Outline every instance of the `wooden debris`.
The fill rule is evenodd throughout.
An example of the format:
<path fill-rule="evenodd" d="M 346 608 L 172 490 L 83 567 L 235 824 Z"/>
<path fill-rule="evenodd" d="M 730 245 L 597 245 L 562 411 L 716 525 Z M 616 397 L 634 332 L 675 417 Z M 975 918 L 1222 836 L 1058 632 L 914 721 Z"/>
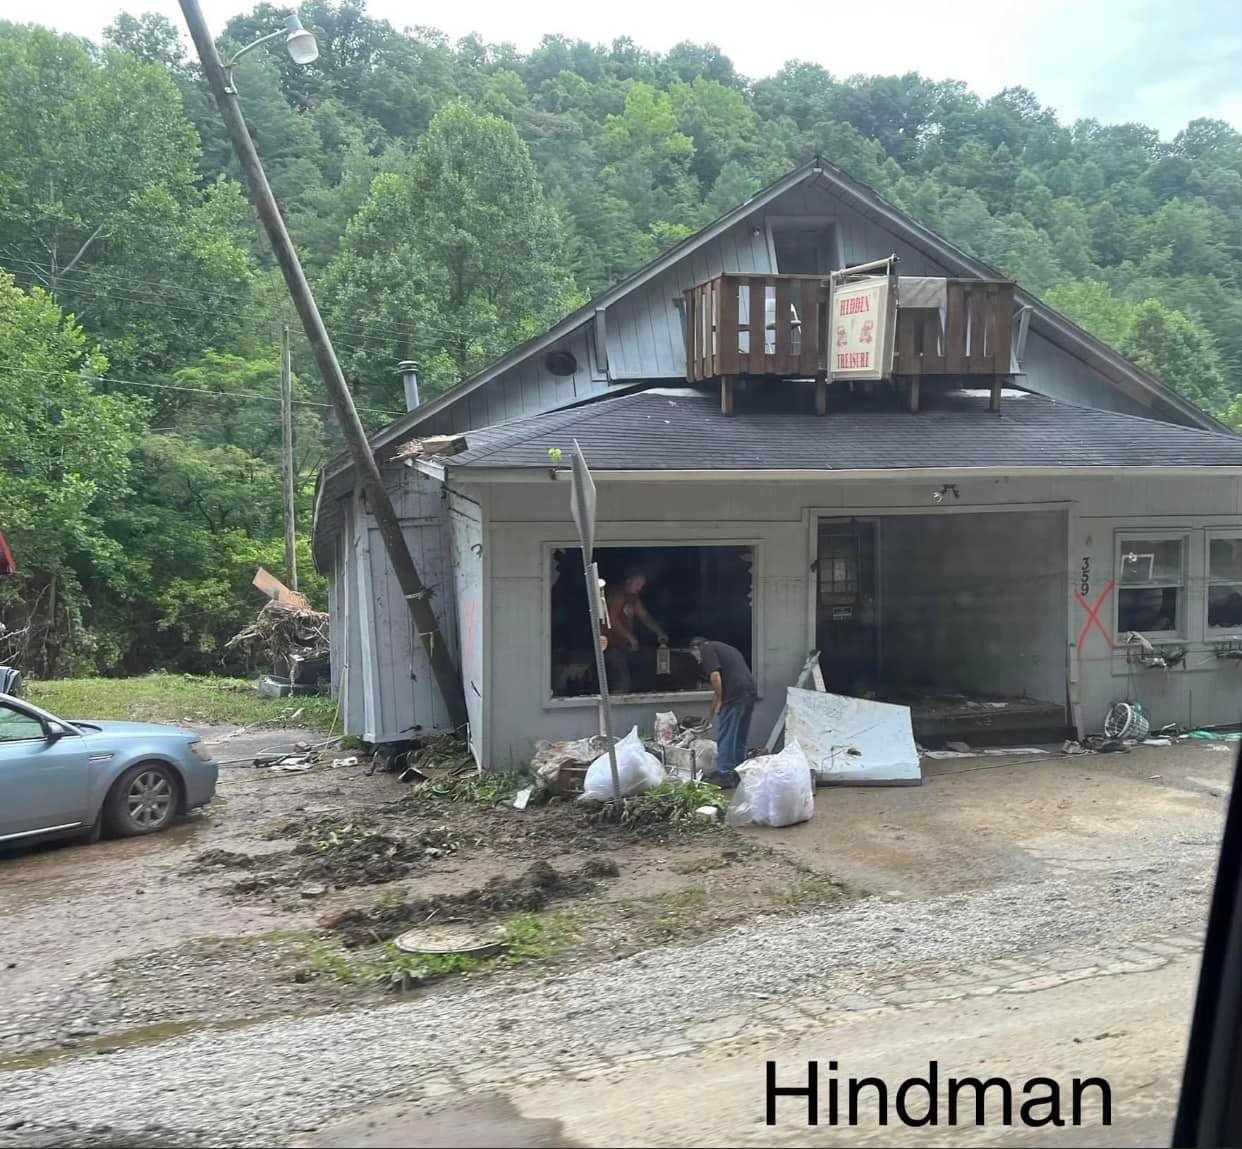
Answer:
<path fill-rule="evenodd" d="M 466 440 L 464 435 L 439 435 L 409 440 L 400 446 L 393 457 L 394 461 L 402 461 L 410 465 L 417 458 L 436 456 L 450 456 L 466 449 Z"/>

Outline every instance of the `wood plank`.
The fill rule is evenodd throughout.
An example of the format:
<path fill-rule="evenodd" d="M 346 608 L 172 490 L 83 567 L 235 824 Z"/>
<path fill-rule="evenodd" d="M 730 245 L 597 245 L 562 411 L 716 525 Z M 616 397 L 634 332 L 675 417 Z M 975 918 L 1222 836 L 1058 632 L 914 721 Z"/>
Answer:
<path fill-rule="evenodd" d="M 997 374 L 1006 375 L 1010 373 L 1012 350 L 1013 322 L 1013 287 L 1009 284 L 999 284 L 992 300 L 992 309 L 993 323 L 992 336 L 994 344 L 993 353 L 994 370 Z"/>
<path fill-rule="evenodd" d="M 944 338 L 939 313 L 935 310 L 929 310 L 923 318 L 921 366 L 923 374 L 932 374 L 945 373 Z"/>
<path fill-rule="evenodd" d="M 787 278 L 778 277 L 776 282 L 774 315 L 775 321 L 776 352 L 771 370 L 776 374 L 791 374 L 795 369 L 795 361 L 792 351 L 792 321 L 791 308 L 793 295 L 791 282 Z"/>
<path fill-rule="evenodd" d="M 722 374 L 739 374 L 739 322 L 738 285 L 735 277 L 725 277 L 720 281 L 717 365 Z"/>
<path fill-rule="evenodd" d="M 697 364 L 694 354 L 694 331 L 695 321 L 694 294 L 692 290 L 683 292 L 684 305 L 683 309 L 684 337 L 686 366 L 686 377 L 688 381 L 698 381 L 701 377 L 697 369 Z"/>
<path fill-rule="evenodd" d="M 770 277 L 752 277 L 750 281 L 750 309 L 749 322 L 751 348 L 747 374 L 765 374 L 768 370 L 769 357 L 765 353 L 766 340 L 765 321 L 765 304 L 767 285 L 770 281 Z"/>
<path fill-rule="evenodd" d="M 919 412 L 920 394 L 920 376 L 914 375 L 909 378 L 909 390 L 908 394 L 909 406 L 909 410 L 913 413 Z"/>
<path fill-rule="evenodd" d="M 960 374 L 963 370 L 963 362 L 965 335 L 965 304 L 963 283 L 956 280 L 949 280 L 946 285 L 946 323 L 945 372 L 949 374 Z"/>
<path fill-rule="evenodd" d="M 896 358 L 893 370 L 893 374 L 910 375 L 917 375 L 922 368 L 916 350 L 916 331 L 918 315 L 913 311 L 897 311 Z"/>
<path fill-rule="evenodd" d="M 818 317 L 820 290 L 818 282 L 809 280 L 802 283 L 802 304 L 800 312 L 803 321 L 802 330 L 802 347 L 798 368 L 799 374 L 812 374 L 817 371 L 819 360 L 819 340 L 820 330 Z"/>
<path fill-rule="evenodd" d="M 999 375 L 993 375 L 992 380 L 989 408 L 991 412 L 999 413 L 1001 409 L 1001 392 L 1003 387 L 1004 377 Z"/>
<path fill-rule="evenodd" d="M 720 313 L 720 281 L 714 278 L 705 286 L 708 300 L 708 342 L 709 370 L 712 375 L 722 374 L 719 357 L 721 348 L 719 335 Z"/>
<path fill-rule="evenodd" d="M 967 324 L 966 331 L 969 340 L 967 353 L 963 361 L 963 370 L 969 374 L 978 374 L 986 372 L 988 364 L 983 352 L 983 340 L 985 324 L 981 322 L 983 311 L 981 304 L 984 295 L 979 284 L 971 284 L 965 290 Z"/>
<path fill-rule="evenodd" d="M 826 373 L 817 370 L 815 382 L 815 411 L 817 416 L 824 416 L 827 412 L 827 401 L 828 395 Z"/>
<path fill-rule="evenodd" d="M 730 416 L 734 415 L 735 382 L 735 376 L 721 376 L 721 410 L 723 415 Z"/>

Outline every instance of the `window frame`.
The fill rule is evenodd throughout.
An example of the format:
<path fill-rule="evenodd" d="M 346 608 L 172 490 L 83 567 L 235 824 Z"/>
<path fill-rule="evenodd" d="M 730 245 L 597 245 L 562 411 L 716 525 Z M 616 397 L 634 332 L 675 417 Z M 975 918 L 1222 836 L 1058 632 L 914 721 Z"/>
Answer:
<path fill-rule="evenodd" d="M 1212 588 L 1216 586 L 1233 586 L 1242 588 L 1242 579 L 1234 580 L 1212 578 L 1212 541 L 1219 540 L 1228 540 L 1242 543 L 1242 528 L 1227 528 L 1205 529 L 1204 555 L 1203 633 L 1205 641 L 1221 640 L 1242 633 L 1242 625 L 1235 627 L 1212 627 L 1209 621 Z"/>
<path fill-rule="evenodd" d="M 39 733 L 19 738 L 6 738 L 0 737 L 0 747 L 30 742 L 41 742 L 47 739 L 47 727 L 43 719 L 37 714 L 23 706 L 6 699 L 0 702 L 0 709 L 8 710 L 36 724 Z"/>
<path fill-rule="evenodd" d="M 600 550 L 643 548 L 746 548 L 751 552 L 751 668 L 759 700 L 764 697 L 764 669 L 761 662 L 763 627 L 763 540 L 752 537 L 650 539 L 640 538 L 595 539 L 596 559 Z M 599 693 L 566 697 L 555 694 L 552 687 L 552 590 L 554 555 L 556 551 L 581 549 L 581 540 L 568 538 L 561 540 L 545 540 L 542 545 L 541 615 L 543 620 L 541 643 L 542 709 L 582 708 L 587 707 L 598 709 L 600 698 Z M 714 695 L 709 685 L 700 690 L 621 694 L 609 694 L 610 703 L 617 706 L 630 706 L 710 701 Z"/>
<path fill-rule="evenodd" d="M 1114 576 L 1113 632 L 1115 641 L 1120 641 L 1121 636 L 1130 630 L 1120 625 L 1121 601 L 1123 591 L 1132 590 L 1175 588 L 1179 591 L 1174 629 L 1142 631 L 1147 637 L 1161 639 L 1181 639 L 1185 637 L 1188 618 L 1189 571 L 1190 557 L 1190 532 L 1186 530 L 1145 530 L 1129 528 L 1116 532 L 1114 543 Z M 1139 542 L 1171 542 L 1180 543 L 1180 562 L 1179 581 L 1175 583 L 1150 580 L 1137 584 L 1124 584 L 1123 579 L 1122 557 L 1128 544 Z"/>

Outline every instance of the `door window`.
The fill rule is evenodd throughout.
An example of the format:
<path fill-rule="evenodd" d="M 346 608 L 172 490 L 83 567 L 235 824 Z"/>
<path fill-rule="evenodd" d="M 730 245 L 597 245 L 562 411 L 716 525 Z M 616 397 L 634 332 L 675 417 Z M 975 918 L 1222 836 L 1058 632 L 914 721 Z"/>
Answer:
<path fill-rule="evenodd" d="M 5 703 L 0 703 L 0 743 L 38 739 L 42 739 L 44 735 L 42 724 L 38 719 Z"/>

